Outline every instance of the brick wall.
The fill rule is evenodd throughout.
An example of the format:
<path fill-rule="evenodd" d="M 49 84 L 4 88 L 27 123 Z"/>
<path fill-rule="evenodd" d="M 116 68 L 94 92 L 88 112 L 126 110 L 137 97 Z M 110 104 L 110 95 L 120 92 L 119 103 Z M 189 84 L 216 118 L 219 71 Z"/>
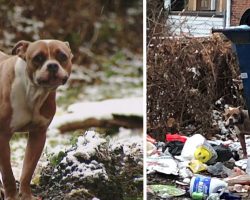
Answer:
<path fill-rule="evenodd" d="M 231 6 L 232 10 L 231 15 L 231 26 L 239 25 L 239 24 L 241 17 L 245 11 L 249 8 L 250 8 L 250 0 L 232 0 Z"/>

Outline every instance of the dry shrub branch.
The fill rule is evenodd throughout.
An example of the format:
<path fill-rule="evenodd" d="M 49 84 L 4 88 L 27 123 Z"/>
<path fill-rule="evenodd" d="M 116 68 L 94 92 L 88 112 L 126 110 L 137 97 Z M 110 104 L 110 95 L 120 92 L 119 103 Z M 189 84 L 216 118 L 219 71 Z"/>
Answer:
<path fill-rule="evenodd" d="M 63 1 L 59 0 L 49 1 L 33 0 L 32 2 L 27 0 L 1 0 L 0 9 L 0 47 L 10 49 L 18 40 L 28 40 L 33 41 L 39 39 L 57 39 L 69 42 L 74 54 L 75 63 L 81 64 L 88 63 L 90 54 L 111 54 L 122 48 L 127 48 L 136 53 L 142 53 L 142 35 L 143 31 L 142 8 L 142 1 L 134 0 L 95 0 L 91 1 L 85 0 Z"/>
<path fill-rule="evenodd" d="M 168 130 L 167 121 L 171 115 L 178 123 L 181 130 L 191 124 L 200 129 L 203 133 L 207 133 L 211 131 L 212 118 L 211 114 L 213 109 L 215 109 L 215 101 L 222 97 L 227 104 L 238 105 L 243 105 L 243 100 L 241 94 L 234 84 L 233 79 L 237 79 L 239 74 L 238 64 L 234 53 L 232 52 L 231 43 L 218 35 L 208 38 L 166 38 L 164 39 L 154 38 L 148 48 L 147 53 L 147 119 L 148 131 L 157 130 L 165 133 Z"/>

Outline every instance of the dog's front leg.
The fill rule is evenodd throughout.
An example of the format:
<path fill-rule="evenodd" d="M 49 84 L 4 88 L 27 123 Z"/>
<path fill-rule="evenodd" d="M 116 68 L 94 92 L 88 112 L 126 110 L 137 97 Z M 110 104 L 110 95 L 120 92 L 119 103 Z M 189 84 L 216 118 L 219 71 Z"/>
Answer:
<path fill-rule="evenodd" d="M 243 158 L 247 158 L 247 152 L 245 138 L 245 133 L 241 132 L 242 133 L 238 134 L 238 138 L 240 142 L 242 148 L 243 154 Z"/>
<path fill-rule="evenodd" d="M 10 147 L 9 143 L 11 136 L 11 134 L 6 134 L 0 133 L 0 167 L 2 178 L 4 189 L 5 200 L 16 200 L 17 191 L 16 190 L 16 184 L 14 176 L 12 171 L 10 159 Z"/>
<path fill-rule="evenodd" d="M 40 129 L 39 131 L 35 130 L 30 131 L 29 134 L 25 155 L 20 183 L 20 189 L 19 191 L 21 200 L 31 200 L 35 199 L 32 195 L 30 185 L 31 180 L 38 161 L 40 157 L 45 143 L 46 137 L 46 129 Z"/>

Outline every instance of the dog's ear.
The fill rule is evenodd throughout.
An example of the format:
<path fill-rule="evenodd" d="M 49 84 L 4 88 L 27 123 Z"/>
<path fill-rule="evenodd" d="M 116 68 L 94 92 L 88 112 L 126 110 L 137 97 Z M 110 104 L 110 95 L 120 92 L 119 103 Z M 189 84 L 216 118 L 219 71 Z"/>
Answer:
<path fill-rule="evenodd" d="M 65 45 L 69 48 L 70 52 L 70 59 L 74 58 L 73 57 L 72 51 L 71 50 L 70 45 L 68 41 L 64 41 Z"/>
<path fill-rule="evenodd" d="M 30 43 L 31 42 L 27 41 L 22 40 L 17 43 L 15 45 L 12 50 L 12 55 L 17 55 L 23 59 L 25 60 L 25 54 L 28 47 Z"/>
<path fill-rule="evenodd" d="M 70 45 L 68 41 L 64 41 L 65 45 L 70 49 Z"/>
<path fill-rule="evenodd" d="M 238 106 L 237 108 L 240 112 L 241 111 L 243 110 L 242 106 Z"/>

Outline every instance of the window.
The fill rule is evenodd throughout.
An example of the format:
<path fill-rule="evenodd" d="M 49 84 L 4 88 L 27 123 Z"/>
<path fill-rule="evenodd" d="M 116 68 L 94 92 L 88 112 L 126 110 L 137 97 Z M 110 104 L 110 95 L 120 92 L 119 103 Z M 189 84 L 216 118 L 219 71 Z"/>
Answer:
<path fill-rule="evenodd" d="M 171 10 L 174 11 L 181 11 L 185 8 L 186 2 L 185 0 L 171 0 Z"/>
<path fill-rule="evenodd" d="M 197 11 L 206 11 L 215 10 L 216 6 L 216 0 L 197 0 Z"/>

